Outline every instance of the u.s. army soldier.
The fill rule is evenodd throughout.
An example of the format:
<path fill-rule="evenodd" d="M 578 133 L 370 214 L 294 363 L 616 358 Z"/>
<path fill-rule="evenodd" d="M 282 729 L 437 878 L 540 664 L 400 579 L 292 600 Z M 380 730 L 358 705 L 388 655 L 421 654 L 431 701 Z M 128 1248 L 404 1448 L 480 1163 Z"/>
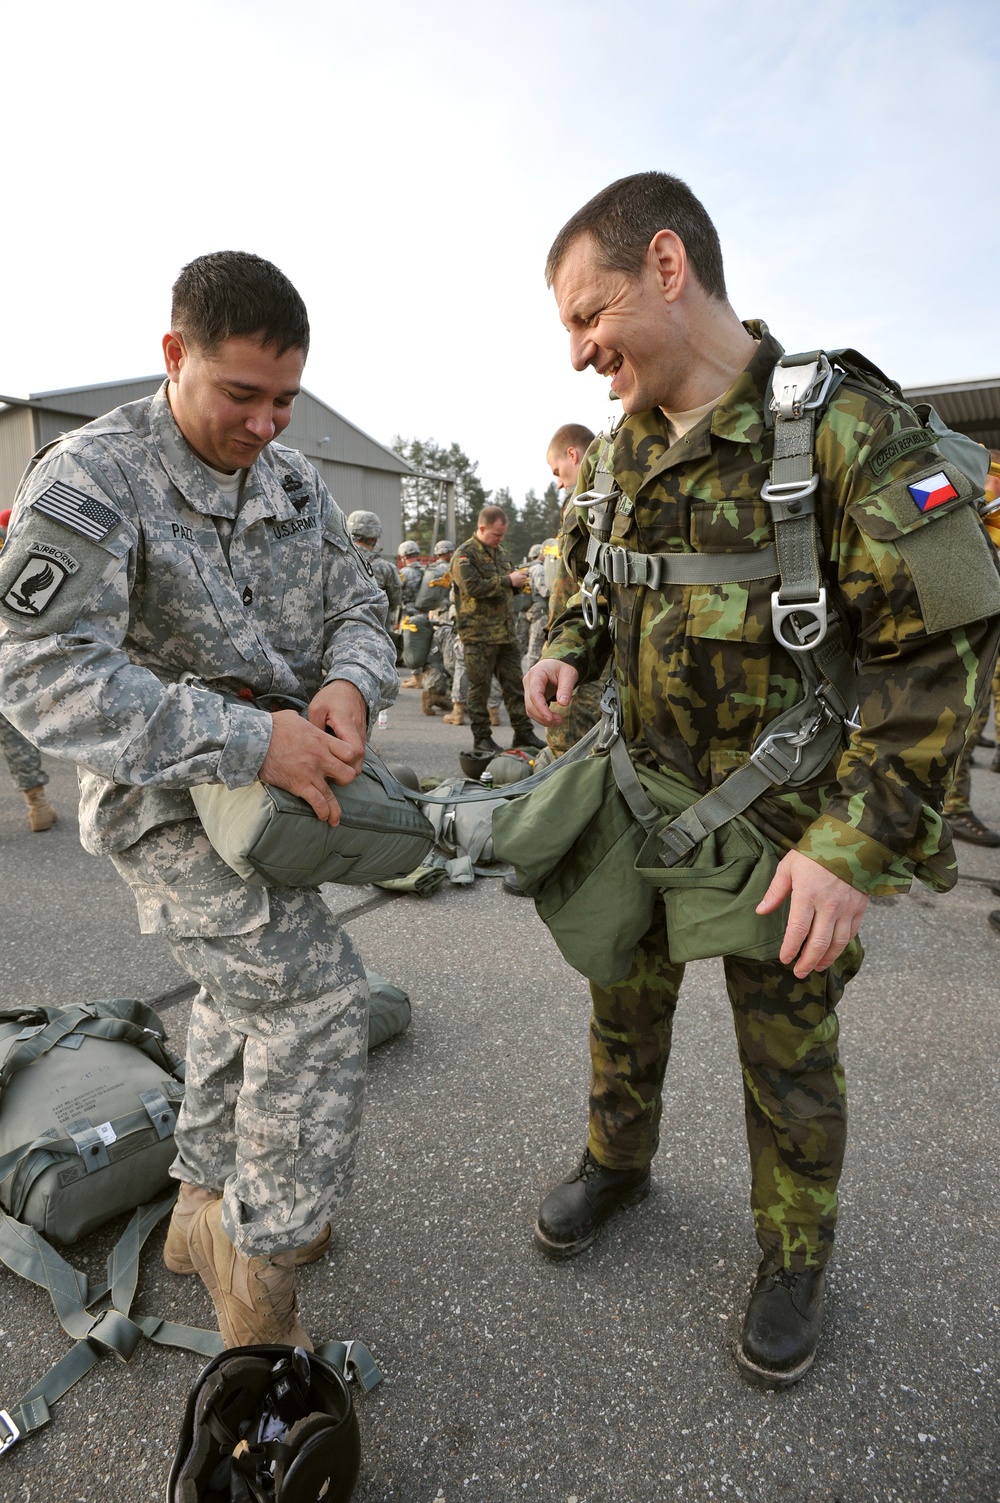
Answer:
<path fill-rule="evenodd" d="M 543 658 L 526 676 L 526 701 L 534 718 L 551 725 L 550 698 L 565 706 L 578 679 L 591 679 L 612 652 L 624 736 L 633 764 L 674 775 L 707 800 L 721 824 L 730 790 L 759 786 L 745 813 L 781 856 L 771 887 L 748 919 L 791 905 L 778 959 L 724 958 L 743 1074 L 755 1228 L 763 1255 L 736 1354 L 744 1377 L 768 1387 L 786 1386 L 801 1377 L 813 1359 L 821 1325 L 825 1266 L 831 1253 L 847 1120 L 835 1005 L 862 960 L 857 932 L 870 895 L 906 891 L 914 875 L 940 889 L 955 883 L 954 852 L 939 810 L 948 774 L 961 752 L 970 717 L 986 695 L 1000 607 L 996 562 L 975 513 L 976 487 L 947 461 L 898 391 L 861 358 L 843 351 L 822 395 L 819 360 L 797 357 L 800 386 L 771 403 L 770 382 L 782 349 L 761 322 L 742 323 L 727 300 L 718 236 L 704 208 L 684 184 L 662 173 L 645 173 L 613 183 L 571 218 L 552 246 L 547 269 L 576 367 L 608 376 L 624 417 L 588 454 L 578 485 L 599 497 L 567 523 L 564 558 L 583 594 L 574 596 L 551 628 Z M 658 1140 L 662 1088 L 682 967 L 670 961 L 662 907 L 620 984 L 592 988 L 590 1133 L 581 1166 L 542 1201 L 535 1234 L 547 1254 L 568 1258 L 588 1246 L 611 1211 L 645 1196 Z M 811 729 L 795 744 L 763 735 L 784 711 L 796 716 L 805 681 L 795 662 L 822 625 L 844 643 L 845 675 L 828 660 Z M 813 775 L 791 792 L 774 786 L 750 753 L 769 744 L 778 778 L 831 716 L 845 738 L 824 743 Z M 697 846 L 710 826 L 690 822 L 678 848 Z M 790 618 L 801 636 L 775 635 Z"/>
<path fill-rule="evenodd" d="M 226 1344 L 309 1341 L 295 1311 L 294 1265 L 320 1255 L 329 1239 L 329 1219 L 349 1191 L 362 1105 L 369 995 L 358 953 L 315 891 L 249 887 L 218 858 L 202 831 L 187 789 L 214 780 L 239 788 L 258 778 L 299 794 L 332 826 L 340 815 L 330 784 L 349 784 L 362 764 L 368 718 L 395 694 L 394 652 L 383 625 L 387 602 L 347 536 L 344 517 L 310 463 L 276 441 L 291 419 L 310 334 L 303 300 L 279 270 L 253 254 L 225 252 L 197 258 L 178 277 L 164 350 L 168 379 L 154 396 L 123 407 L 58 440 L 35 459 L 20 488 L 0 566 L 0 701 L 13 722 L 40 747 L 80 765 L 80 836 L 88 851 L 109 856 L 135 894 L 142 932 L 165 933 L 179 962 L 200 985 L 191 1016 L 186 1097 L 177 1125 L 174 1176 L 182 1183 L 164 1254 L 174 1272 L 199 1272 L 212 1295 Z M 308 705 L 308 719 L 281 703 L 283 697 Z"/>

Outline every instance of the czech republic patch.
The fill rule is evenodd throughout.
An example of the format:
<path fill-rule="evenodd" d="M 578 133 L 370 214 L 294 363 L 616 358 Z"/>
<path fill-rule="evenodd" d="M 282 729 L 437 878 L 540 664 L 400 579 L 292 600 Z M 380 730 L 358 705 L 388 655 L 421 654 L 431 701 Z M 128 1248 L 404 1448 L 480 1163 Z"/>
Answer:
<path fill-rule="evenodd" d="M 909 492 L 919 510 L 923 513 L 957 497 L 958 493 L 942 470 L 908 485 Z"/>

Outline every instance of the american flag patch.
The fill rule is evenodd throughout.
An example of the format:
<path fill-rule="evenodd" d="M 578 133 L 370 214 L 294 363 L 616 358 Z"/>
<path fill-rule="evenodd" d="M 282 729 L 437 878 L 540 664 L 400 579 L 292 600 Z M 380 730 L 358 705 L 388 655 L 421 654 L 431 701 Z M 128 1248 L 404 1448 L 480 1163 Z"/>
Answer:
<path fill-rule="evenodd" d="M 108 506 L 63 482 L 57 481 L 32 505 L 34 510 L 71 529 L 95 541 L 100 541 L 123 520 L 120 514 Z"/>

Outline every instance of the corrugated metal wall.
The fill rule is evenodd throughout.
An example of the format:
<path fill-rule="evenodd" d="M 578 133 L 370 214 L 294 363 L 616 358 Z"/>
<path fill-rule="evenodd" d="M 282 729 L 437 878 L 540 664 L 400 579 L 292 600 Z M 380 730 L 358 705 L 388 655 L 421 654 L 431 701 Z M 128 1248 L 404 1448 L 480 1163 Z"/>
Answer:
<path fill-rule="evenodd" d="M 345 515 L 355 510 L 370 510 L 381 518 L 383 525 L 381 552 L 388 557 L 393 558 L 402 539 L 401 500 L 400 476 L 396 474 L 314 458 L 313 463 Z"/>
<path fill-rule="evenodd" d="M 30 409 L 10 407 L 0 412 L 0 511 L 11 506 L 22 474 L 36 447 L 33 434 L 32 413 Z"/>
<path fill-rule="evenodd" d="M 402 538 L 401 475 L 409 471 L 407 464 L 309 393 L 304 390 L 295 405 L 292 420 L 280 440 L 304 454 L 316 467 L 345 513 L 361 508 L 375 512 L 383 522 L 382 551 L 392 558 Z M 149 377 L 62 392 L 35 394 L 33 399 L 45 403 L 46 411 L 12 408 L 0 414 L 0 499 L 0 509 L 10 504 L 24 467 L 37 448 L 118 406 L 155 392 L 160 378 Z"/>
<path fill-rule="evenodd" d="M 78 413 L 55 413 L 35 410 L 34 415 L 35 449 L 38 449 L 64 434 L 70 432 L 92 420 L 89 416 Z"/>

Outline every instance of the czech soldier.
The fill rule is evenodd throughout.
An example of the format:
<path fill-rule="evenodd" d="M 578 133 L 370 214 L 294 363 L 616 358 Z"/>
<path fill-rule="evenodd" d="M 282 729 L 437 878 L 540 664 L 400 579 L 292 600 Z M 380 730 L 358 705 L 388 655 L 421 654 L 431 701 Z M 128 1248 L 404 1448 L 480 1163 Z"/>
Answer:
<path fill-rule="evenodd" d="M 6 713 L 44 749 L 80 764 L 82 842 L 90 852 L 109 856 L 136 897 L 141 931 L 166 935 L 177 960 L 198 984 L 188 1037 L 186 1094 L 177 1124 L 174 1175 L 182 1184 L 164 1248 L 167 1265 L 177 1273 L 198 1271 L 211 1293 L 226 1346 L 270 1342 L 310 1345 L 296 1313 L 295 1265 L 320 1255 L 352 1180 L 366 1061 L 368 990 L 359 954 L 316 891 L 248 886 L 228 868 L 204 837 L 188 789 L 215 780 L 237 788 L 261 779 L 304 797 L 319 818 L 335 826 L 340 811 L 331 786 L 352 782 L 363 761 L 367 719 L 395 694 L 394 654 L 384 627 L 385 598 L 350 542 L 343 515 L 313 467 L 298 452 L 273 441 L 289 424 L 310 337 L 303 300 L 278 269 L 252 254 L 225 252 L 193 260 L 175 283 L 170 329 L 163 341 L 167 380 L 154 396 L 129 404 L 63 437 L 37 456 L 21 484 L 0 566 L 0 689 Z M 283 699 L 308 704 L 308 717 L 279 706 Z"/>
<path fill-rule="evenodd" d="M 863 958 L 857 934 L 870 895 L 906 891 L 914 875 L 940 890 L 955 883 L 954 851 L 939 812 L 948 774 L 961 752 L 970 718 L 988 691 L 1000 599 L 997 565 L 975 511 L 976 487 L 943 457 L 897 389 L 846 351 L 809 439 L 793 423 L 796 400 L 771 408 L 770 385 L 782 349 L 762 322 L 741 323 L 727 299 L 717 234 L 702 205 L 683 183 L 662 173 L 645 173 L 613 183 L 570 219 L 553 244 L 547 268 L 576 367 L 608 376 L 624 417 L 586 458 L 578 488 L 602 499 L 567 522 L 564 559 L 585 593 L 568 602 L 526 684 L 528 710 L 550 725 L 549 698 L 565 707 L 578 680 L 592 677 L 612 651 L 625 741 L 633 762 L 680 777 L 700 796 L 744 768 L 769 723 L 796 703 L 797 656 L 827 600 L 809 596 L 814 614 L 791 611 L 797 636 L 781 636 L 776 528 L 815 495 L 806 536 L 820 539 L 825 588 L 856 676 L 856 699 L 832 722 L 847 734 L 814 778 L 789 793 L 771 786 L 744 813 L 783 855 L 757 915 L 790 905 L 778 960 L 723 959 L 743 1072 L 755 1229 L 763 1254 L 736 1353 L 742 1374 L 765 1387 L 784 1387 L 801 1377 L 813 1359 L 822 1319 L 825 1267 L 832 1251 L 847 1119 L 836 1005 Z M 568 1258 L 590 1244 L 610 1211 L 648 1194 L 681 967 L 669 961 L 662 906 L 623 981 L 605 990 L 592 985 L 590 1132 L 579 1168 L 542 1201 L 535 1236 L 545 1253 Z M 816 479 L 767 496 L 771 462 L 801 456 L 807 474 L 815 453 Z"/>

